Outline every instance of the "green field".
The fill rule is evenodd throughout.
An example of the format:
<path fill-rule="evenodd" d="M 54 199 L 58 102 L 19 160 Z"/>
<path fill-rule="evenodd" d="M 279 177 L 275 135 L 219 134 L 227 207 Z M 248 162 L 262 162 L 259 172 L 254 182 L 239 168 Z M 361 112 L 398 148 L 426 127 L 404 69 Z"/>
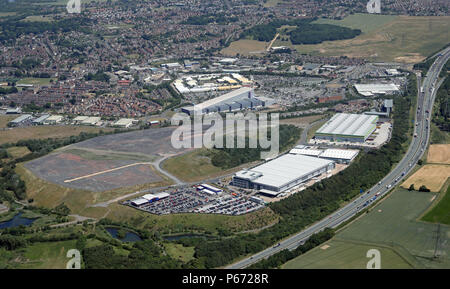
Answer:
<path fill-rule="evenodd" d="M 434 259 L 438 225 L 418 221 L 417 219 L 431 204 L 437 194 L 412 191 L 398 188 L 385 200 L 338 233 L 335 238 L 329 241 L 331 244 L 329 248 L 325 250 L 318 248 L 313 249 L 310 253 L 297 257 L 285 265 L 291 268 L 303 268 L 302 266 L 309 268 L 343 268 L 359 266 L 368 260 L 362 252 L 367 248 L 380 248 L 382 262 L 381 267 L 385 264 L 386 268 L 396 267 L 407 268 L 412 267 L 417 268 L 450 268 L 450 227 L 441 225 L 437 250 L 439 258 Z M 337 262 L 334 256 L 341 254 L 346 261 Z M 401 259 L 405 260 L 402 265 Z"/>
<path fill-rule="evenodd" d="M 364 33 L 352 39 L 335 41 L 328 41 L 314 45 L 296 45 L 293 47 L 301 53 L 310 53 L 315 55 L 334 56 L 364 57 L 374 61 L 394 61 L 408 63 L 415 63 L 421 61 L 427 56 L 440 49 L 450 42 L 450 16 L 391 16 L 379 15 L 357 14 L 348 17 L 342 20 L 334 20 L 320 19 L 317 23 L 326 23 L 361 29 Z M 286 45 L 286 42 L 277 42 L 273 45 Z"/>
<path fill-rule="evenodd" d="M 234 170 L 224 170 L 211 164 L 211 160 L 207 153 L 207 149 L 200 149 L 191 152 L 170 158 L 163 162 L 162 165 L 163 169 L 167 171 L 183 181 L 191 182 L 198 181 L 215 177 L 226 174 L 228 172 L 230 172 Z M 235 168 L 234 171 L 236 170 L 239 168 Z"/>
<path fill-rule="evenodd" d="M 12 148 L 8 148 L 7 151 L 11 156 L 11 157 L 15 159 L 18 158 L 22 157 L 32 152 L 26 147 L 10 147 Z"/>
<path fill-rule="evenodd" d="M 367 33 L 376 30 L 389 23 L 396 19 L 399 16 L 389 15 L 385 15 L 365 14 L 357 13 L 349 16 L 341 20 L 336 20 L 321 18 L 311 23 L 314 24 L 329 24 L 342 26 L 347 27 L 353 29 L 360 29 L 363 33 Z"/>
<path fill-rule="evenodd" d="M 24 84 L 41 85 L 46 85 L 50 84 L 50 81 L 53 80 L 54 82 L 55 78 L 23 78 L 16 83 L 19 84 Z"/>
<path fill-rule="evenodd" d="M 446 144 L 450 143 L 450 134 L 449 132 L 441 131 L 432 121 L 431 124 L 431 133 L 430 131 L 431 137 L 431 144 Z"/>
<path fill-rule="evenodd" d="M 444 196 L 440 199 L 438 204 L 434 207 L 427 213 L 426 212 L 425 216 L 421 219 L 428 222 L 439 223 L 450 225 L 450 186 L 449 186 Z M 440 193 L 443 194 L 443 192 Z"/>
<path fill-rule="evenodd" d="M 37 243 L 31 245 L 26 248 L 23 257 L 24 259 L 18 267 L 20 268 L 49 269 L 65 269 L 67 262 L 71 259 L 66 257 L 68 250 L 75 248 L 76 240 L 70 240 L 68 241 Z"/>
<path fill-rule="evenodd" d="M 393 250 L 387 247 L 376 246 L 363 243 L 351 243 L 347 241 L 340 241 L 334 238 L 333 240 L 322 245 L 308 252 L 300 258 L 294 259 L 284 264 L 283 269 L 339 269 L 365 269 L 370 258 L 366 257 L 367 251 L 371 249 L 376 249 L 380 251 L 381 257 L 381 269 L 400 269 L 413 268 L 407 261 Z"/>
<path fill-rule="evenodd" d="M 193 259 L 194 259 L 194 255 L 195 251 L 194 247 L 185 247 L 181 244 L 171 243 L 165 243 L 164 246 L 165 250 L 169 256 L 175 259 L 178 259 L 186 263 Z"/>

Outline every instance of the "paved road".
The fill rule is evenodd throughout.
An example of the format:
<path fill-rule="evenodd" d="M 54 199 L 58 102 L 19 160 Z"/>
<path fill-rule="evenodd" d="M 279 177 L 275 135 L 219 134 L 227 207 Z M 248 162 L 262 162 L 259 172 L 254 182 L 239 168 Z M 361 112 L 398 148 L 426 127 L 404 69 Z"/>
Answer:
<path fill-rule="evenodd" d="M 247 258 L 226 267 L 228 269 L 239 269 L 244 268 L 258 261 L 266 258 L 282 250 L 287 249 L 292 250 L 302 244 L 313 234 L 319 232 L 328 227 L 335 228 L 341 224 L 354 216 L 359 212 L 367 207 L 366 202 L 374 198 L 378 198 L 388 193 L 395 185 L 399 184 L 402 180 L 414 167 L 417 162 L 422 156 L 428 144 L 430 131 L 428 118 L 431 114 L 433 104 L 436 92 L 439 86 L 443 82 L 437 83 L 439 74 L 443 66 L 450 57 L 450 47 L 441 52 L 439 57 L 435 61 L 423 81 L 418 73 L 418 95 L 415 131 L 417 136 L 413 137 L 407 152 L 403 158 L 387 176 L 363 195 L 354 201 L 325 218 L 300 232 L 282 241 L 276 245 Z M 423 85 L 423 92 L 421 92 L 421 85 Z"/>

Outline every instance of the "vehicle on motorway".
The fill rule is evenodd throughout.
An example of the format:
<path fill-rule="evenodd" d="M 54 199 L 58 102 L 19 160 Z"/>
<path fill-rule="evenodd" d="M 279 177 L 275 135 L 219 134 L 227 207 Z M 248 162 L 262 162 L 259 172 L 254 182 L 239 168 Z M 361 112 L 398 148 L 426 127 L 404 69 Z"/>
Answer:
<path fill-rule="evenodd" d="M 276 248 L 280 246 L 282 244 L 279 243 L 277 244 L 272 248 Z"/>

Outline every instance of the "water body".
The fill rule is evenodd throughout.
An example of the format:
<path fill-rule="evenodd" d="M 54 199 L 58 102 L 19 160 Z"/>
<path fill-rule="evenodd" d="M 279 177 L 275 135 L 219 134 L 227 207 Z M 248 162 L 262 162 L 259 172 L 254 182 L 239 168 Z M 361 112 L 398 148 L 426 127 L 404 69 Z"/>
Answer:
<path fill-rule="evenodd" d="M 21 217 L 22 213 L 23 212 L 19 212 L 18 214 L 14 216 L 11 220 L 5 222 L 1 222 L 0 225 L 0 229 L 11 228 L 21 226 L 21 225 L 26 226 L 30 226 L 37 218 L 32 219 L 23 217 Z"/>
<path fill-rule="evenodd" d="M 140 241 L 142 240 L 139 235 L 129 231 L 127 231 L 125 236 L 123 239 L 119 239 L 117 236 L 118 229 L 109 227 L 110 228 L 105 228 L 112 237 L 117 239 L 123 242 L 135 242 Z"/>

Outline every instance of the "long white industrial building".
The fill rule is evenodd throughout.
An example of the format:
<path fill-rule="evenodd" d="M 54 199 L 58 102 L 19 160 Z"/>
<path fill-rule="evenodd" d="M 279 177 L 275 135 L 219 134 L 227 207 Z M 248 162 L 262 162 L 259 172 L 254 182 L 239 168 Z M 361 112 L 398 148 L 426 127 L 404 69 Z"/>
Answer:
<path fill-rule="evenodd" d="M 265 106 L 265 102 L 255 97 L 253 88 L 247 87 L 243 87 L 238 89 L 215 98 L 206 101 L 202 103 L 198 104 L 194 106 L 183 107 L 181 111 L 192 116 L 194 112 L 201 114 L 205 114 L 213 112 L 228 112 L 237 111 L 245 109 L 250 109 L 258 107 Z"/>
<path fill-rule="evenodd" d="M 313 178 L 329 171 L 335 168 L 335 162 L 330 160 L 297 154 L 286 154 L 249 170 L 242 170 L 236 173 L 233 177 L 233 185 L 249 189 L 264 190 L 280 193 L 300 184 L 308 181 Z"/>
<path fill-rule="evenodd" d="M 375 131 L 377 122 L 379 118 L 377 115 L 351 114 L 341 113 L 336 114 L 320 128 L 316 131 L 315 136 L 316 139 L 325 139 L 333 141 L 363 142 Z"/>

